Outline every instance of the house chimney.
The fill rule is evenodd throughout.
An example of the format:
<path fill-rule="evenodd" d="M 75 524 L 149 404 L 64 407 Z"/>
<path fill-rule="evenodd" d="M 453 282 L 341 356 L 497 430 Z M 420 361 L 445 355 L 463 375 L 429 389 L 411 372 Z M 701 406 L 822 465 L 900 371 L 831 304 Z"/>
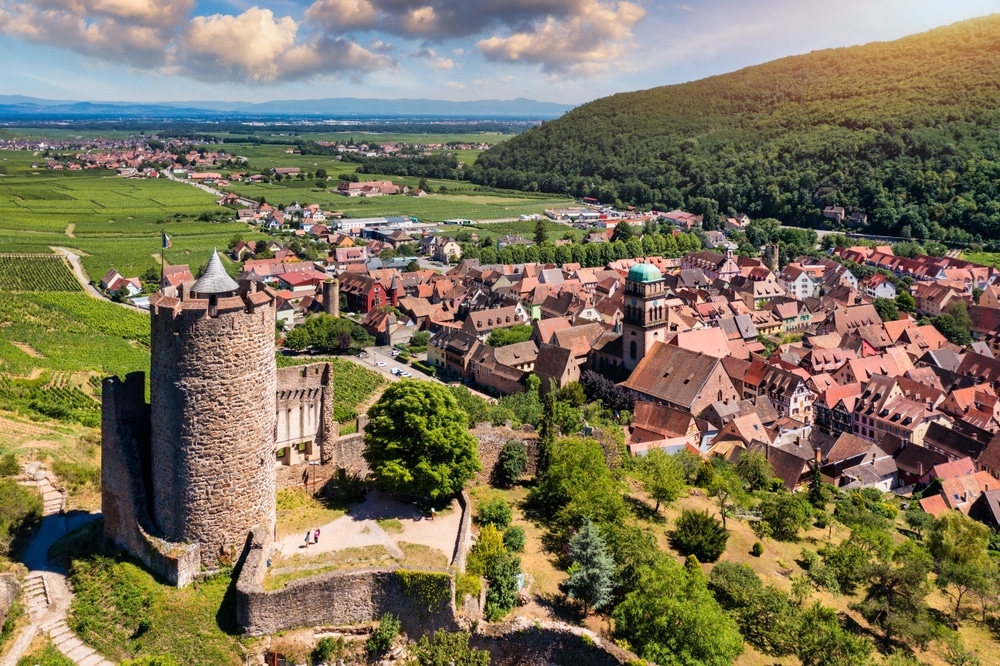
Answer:
<path fill-rule="evenodd" d="M 917 469 L 917 471 L 918 479 L 923 477 L 924 475 L 924 466 L 923 462 L 918 462 Z"/>
<path fill-rule="evenodd" d="M 800 447 L 802 443 L 802 437 L 797 435 L 795 445 L 796 443 L 796 447 Z"/>
<path fill-rule="evenodd" d="M 817 445 L 814 449 L 814 463 L 818 466 L 822 464 L 822 449 Z"/>

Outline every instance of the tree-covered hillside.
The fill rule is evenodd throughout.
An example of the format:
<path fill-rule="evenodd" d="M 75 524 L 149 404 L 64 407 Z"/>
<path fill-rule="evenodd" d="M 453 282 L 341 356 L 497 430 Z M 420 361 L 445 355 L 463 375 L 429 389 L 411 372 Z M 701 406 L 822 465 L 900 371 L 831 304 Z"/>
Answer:
<path fill-rule="evenodd" d="M 1000 177 L 1000 17 L 998 13 L 891 42 L 813 52 L 694 82 L 617 95 L 591 102 L 495 147 L 482 155 L 465 176 L 482 185 L 563 193 L 666 209 L 682 207 L 697 213 L 738 212 L 800 224 L 818 223 L 823 206 L 838 205 L 867 213 L 871 229 L 940 239 L 962 237 L 961 229 L 988 239 L 1000 238 L 1000 203 L 996 194 Z"/>

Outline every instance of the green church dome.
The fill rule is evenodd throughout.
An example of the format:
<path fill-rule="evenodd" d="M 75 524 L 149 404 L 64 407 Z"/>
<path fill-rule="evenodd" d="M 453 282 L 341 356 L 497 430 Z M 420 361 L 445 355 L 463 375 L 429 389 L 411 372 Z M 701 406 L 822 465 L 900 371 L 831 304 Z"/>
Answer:
<path fill-rule="evenodd" d="M 650 282 L 654 282 L 662 279 L 662 274 L 658 268 L 652 264 L 646 263 L 639 263 L 632 266 L 629 271 L 628 276 L 629 281 L 646 283 Z"/>

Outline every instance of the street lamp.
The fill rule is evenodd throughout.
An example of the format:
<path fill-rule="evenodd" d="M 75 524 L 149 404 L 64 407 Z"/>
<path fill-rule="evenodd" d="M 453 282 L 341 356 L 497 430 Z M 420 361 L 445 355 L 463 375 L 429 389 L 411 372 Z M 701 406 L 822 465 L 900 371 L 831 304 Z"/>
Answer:
<path fill-rule="evenodd" d="M 316 496 L 315 495 L 315 477 L 316 471 L 310 470 L 309 476 L 312 483 L 312 495 Z M 321 464 L 321 461 L 309 461 L 308 464 L 311 467 L 317 466 Z"/>

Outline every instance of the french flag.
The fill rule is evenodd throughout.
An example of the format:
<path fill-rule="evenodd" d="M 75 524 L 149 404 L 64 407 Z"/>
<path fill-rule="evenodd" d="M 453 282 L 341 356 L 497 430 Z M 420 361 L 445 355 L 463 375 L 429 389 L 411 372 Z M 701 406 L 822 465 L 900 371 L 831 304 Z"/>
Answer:
<path fill-rule="evenodd" d="M 170 238 L 165 233 L 161 232 L 162 238 L 162 249 L 169 249 L 172 244 Z"/>

